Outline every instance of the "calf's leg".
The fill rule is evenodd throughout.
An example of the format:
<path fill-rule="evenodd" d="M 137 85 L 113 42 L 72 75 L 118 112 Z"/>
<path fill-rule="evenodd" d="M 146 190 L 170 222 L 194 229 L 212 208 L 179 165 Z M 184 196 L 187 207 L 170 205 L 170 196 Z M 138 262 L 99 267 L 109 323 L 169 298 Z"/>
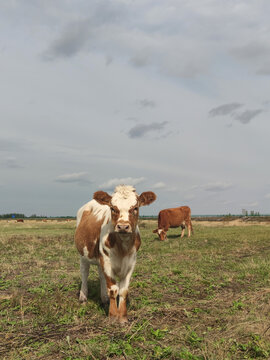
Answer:
<path fill-rule="evenodd" d="M 83 303 L 84 303 L 87 301 L 88 291 L 88 286 L 87 282 L 89 273 L 90 262 L 85 258 L 81 256 L 80 260 L 80 264 L 81 280 L 82 280 L 81 284 L 81 288 L 79 297 L 79 301 Z"/>
<path fill-rule="evenodd" d="M 109 298 L 107 290 L 106 280 L 102 269 L 99 265 L 98 268 L 100 282 L 101 300 L 103 304 L 109 303 Z"/>

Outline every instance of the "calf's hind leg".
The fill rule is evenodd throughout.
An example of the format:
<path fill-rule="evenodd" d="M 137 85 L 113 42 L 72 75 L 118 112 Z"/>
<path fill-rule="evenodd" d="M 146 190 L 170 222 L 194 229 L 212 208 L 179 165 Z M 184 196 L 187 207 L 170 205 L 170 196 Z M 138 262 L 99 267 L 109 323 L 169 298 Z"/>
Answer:
<path fill-rule="evenodd" d="M 80 264 L 81 280 L 82 280 L 81 284 L 81 288 L 79 297 L 79 301 L 83 303 L 84 303 L 87 301 L 88 291 L 88 284 L 87 284 L 89 272 L 90 262 L 85 258 L 81 256 L 80 260 Z"/>

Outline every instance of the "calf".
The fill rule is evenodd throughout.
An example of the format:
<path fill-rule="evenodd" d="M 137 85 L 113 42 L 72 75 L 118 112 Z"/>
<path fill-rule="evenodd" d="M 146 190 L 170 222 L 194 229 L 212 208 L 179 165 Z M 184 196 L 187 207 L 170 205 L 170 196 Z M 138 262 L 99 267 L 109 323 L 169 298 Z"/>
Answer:
<path fill-rule="evenodd" d="M 136 258 L 136 254 L 140 246 L 141 242 L 138 225 L 139 209 L 140 206 L 148 205 L 156 199 L 156 195 L 150 191 L 138 195 L 132 186 L 118 185 L 112 195 L 102 191 L 95 192 L 92 200 L 80 208 L 77 214 L 77 228 L 75 234 L 75 243 L 80 255 L 80 268 L 82 281 L 79 299 L 81 303 L 87 301 L 88 288 L 87 283 L 90 263 L 98 266 L 100 282 L 101 300 L 104 303 L 109 302 L 109 316 L 117 319 L 121 322 L 127 322 L 127 314 L 126 303 L 130 279 L 135 266 Z"/>
<path fill-rule="evenodd" d="M 153 233 L 158 233 L 159 237 L 162 241 L 167 239 L 167 232 L 169 228 L 173 228 L 181 226 L 182 230 L 181 235 L 181 239 L 184 235 L 185 229 L 185 224 L 188 228 L 188 237 L 190 237 L 190 233 L 194 231 L 193 230 L 191 220 L 191 209 L 187 206 L 181 206 L 183 207 L 165 209 L 160 211 L 158 217 L 158 229 L 153 230 Z"/>

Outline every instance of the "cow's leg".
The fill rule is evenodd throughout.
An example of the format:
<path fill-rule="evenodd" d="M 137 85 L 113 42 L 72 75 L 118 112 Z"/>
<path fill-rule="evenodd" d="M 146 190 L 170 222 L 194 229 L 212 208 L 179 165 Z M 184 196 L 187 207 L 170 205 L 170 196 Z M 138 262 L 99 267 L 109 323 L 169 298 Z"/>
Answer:
<path fill-rule="evenodd" d="M 135 266 L 136 260 L 136 253 L 130 257 L 126 257 L 123 261 L 123 266 L 129 269 L 125 277 L 120 280 L 119 287 L 119 320 L 122 324 L 128 321 L 127 316 L 127 305 L 128 289 L 131 277 L 132 274 Z"/>
<path fill-rule="evenodd" d="M 191 234 L 191 230 L 193 234 L 193 230 L 192 225 L 190 220 L 188 223 L 188 236 L 189 238 Z"/>
<path fill-rule="evenodd" d="M 117 286 L 115 281 L 112 281 L 112 279 L 110 279 L 110 285 L 109 287 L 107 282 L 107 288 L 110 301 L 109 310 L 109 317 L 114 318 L 118 318 L 118 312 L 117 301 L 117 297 L 119 293 L 119 287 Z"/>
<path fill-rule="evenodd" d="M 190 223 L 189 225 L 188 223 L 188 237 L 190 237 L 191 233 Z"/>
<path fill-rule="evenodd" d="M 109 303 L 109 297 L 108 297 L 106 281 L 102 268 L 99 265 L 98 268 L 100 282 L 101 300 L 103 304 Z"/>
<path fill-rule="evenodd" d="M 185 225 L 182 224 L 181 226 L 182 230 L 181 234 L 181 238 L 183 238 L 185 231 Z"/>
<path fill-rule="evenodd" d="M 119 288 L 116 283 L 116 281 L 112 275 L 112 270 L 108 268 L 110 267 L 107 264 L 106 268 L 106 271 L 103 270 L 104 275 L 106 283 L 108 298 L 109 296 L 109 317 L 113 318 L 117 318 L 118 316 L 117 297 L 119 294 Z M 109 276 L 107 272 L 111 273 L 110 274 Z"/>
<path fill-rule="evenodd" d="M 81 278 L 82 282 L 81 283 L 81 287 L 79 299 L 80 302 L 84 303 L 87 301 L 88 291 L 88 284 L 87 284 L 89 272 L 90 262 L 85 258 L 81 256 L 80 259 L 80 266 Z"/>
<path fill-rule="evenodd" d="M 191 233 L 194 234 L 192 223 L 190 220 Z"/>

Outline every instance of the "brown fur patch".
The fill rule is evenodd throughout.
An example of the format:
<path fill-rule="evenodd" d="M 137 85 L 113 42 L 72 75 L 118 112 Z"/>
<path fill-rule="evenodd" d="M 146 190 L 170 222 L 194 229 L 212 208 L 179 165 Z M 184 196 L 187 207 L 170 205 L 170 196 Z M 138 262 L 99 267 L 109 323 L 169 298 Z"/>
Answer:
<path fill-rule="evenodd" d="M 134 246 L 135 244 L 136 251 L 138 251 L 141 245 L 141 241 L 140 234 L 138 233 L 136 233 L 135 237 L 135 241 Z"/>
<path fill-rule="evenodd" d="M 136 250 L 139 249 L 141 242 L 139 234 L 135 233 L 129 234 L 126 236 L 130 236 L 130 239 L 124 240 L 121 239 L 121 235 L 117 233 L 110 233 L 106 241 L 105 240 L 105 245 L 109 248 L 114 248 L 117 252 L 120 257 L 124 257 L 132 252 L 134 245 L 136 248 Z"/>
<path fill-rule="evenodd" d="M 139 197 L 139 202 L 140 206 L 143 206 L 151 204 L 152 202 L 156 200 L 156 195 L 155 193 L 151 191 L 146 191 L 148 192 L 143 192 Z"/>
<path fill-rule="evenodd" d="M 88 258 L 99 258 L 99 240 L 101 228 L 102 222 L 103 224 L 103 219 L 98 221 L 91 211 L 84 211 L 80 222 L 76 230 L 75 235 L 75 243 L 78 250 L 81 255 L 85 255 L 83 250 L 86 245 L 88 252 Z"/>
<path fill-rule="evenodd" d="M 120 322 L 126 322 L 127 320 L 127 313 L 126 298 L 120 302 L 118 311 L 119 315 L 119 318 Z"/>
<path fill-rule="evenodd" d="M 107 193 L 103 191 L 98 191 L 93 194 L 93 199 L 95 199 L 99 204 L 104 205 L 109 205 L 112 197 Z"/>

